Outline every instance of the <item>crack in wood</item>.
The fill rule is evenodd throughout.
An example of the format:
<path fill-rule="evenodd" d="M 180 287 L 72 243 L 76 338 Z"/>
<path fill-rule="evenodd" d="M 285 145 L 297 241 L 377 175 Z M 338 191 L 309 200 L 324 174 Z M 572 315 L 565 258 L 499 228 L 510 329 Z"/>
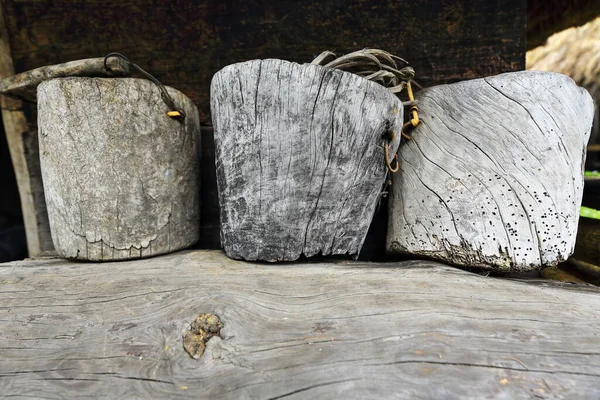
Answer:
<path fill-rule="evenodd" d="M 383 363 L 371 364 L 374 366 L 380 366 L 404 364 L 427 364 L 447 366 L 457 366 L 479 368 L 484 368 L 505 370 L 531 373 L 556 374 L 560 374 L 595 377 L 600 377 L 600 374 L 587 373 L 581 372 L 576 372 L 560 370 L 529 369 L 525 367 L 521 368 L 484 364 L 466 363 L 448 362 L 442 361 L 420 360 L 403 360 L 387 363 Z"/>

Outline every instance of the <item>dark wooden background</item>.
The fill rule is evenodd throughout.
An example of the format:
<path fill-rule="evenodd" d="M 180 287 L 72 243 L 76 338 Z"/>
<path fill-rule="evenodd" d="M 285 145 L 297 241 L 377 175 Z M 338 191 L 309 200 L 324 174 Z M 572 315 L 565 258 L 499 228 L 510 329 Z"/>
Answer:
<path fill-rule="evenodd" d="M 525 0 L 448 0 L 444 1 L 404 0 L 395 1 L 353 0 L 303 1 L 283 0 L 228 0 L 187 1 L 143 0 L 138 1 L 110 0 L 83 1 L 47 0 L 23 1 L 3 0 L 17 73 L 41 66 L 83 58 L 102 56 L 111 51 L 122 52 L 167 84 L 179 88 L 199 105 L 205 120 L 209 119 L 209 86 L 212 75 L 221 68 L 231 63 L 257 58 L 279 58 L 300 62 L 309 62 L 324 49 L 344 53 L 366 47 L 383 48 L 407 59 L 416 68 L 418 81 L 425 85 L 471 78 L 524 68 L 525 34 Z"/>
<path fill-rule="evenodd" d="M 143 0 L 138 1 L 110 0 L 67 1 L 63 0 L 1 0 L 5 13 L 16 72 L 77 59 L 102 56 L 113 51 L 121 52 L 165 83 L 182 91 L 197 103 L 205 123 L 210 123 L 209 94 L 210 80 L 215 72 L 231 63 L 260 58 L 279 58 L 302 63 L 309 62 L 324 49 L 342 54 L 366 47 L 385 49 L 407 59 L 416 70 L 418 82 L 426 86 L 524 69 L 526 42 L 526 0 L 428 0 L 336 0 L 314 1 L 272 0 L 187 1 Z M 201 248 L 219 246 L 218 221 L 212 130 L 203 129 L 203 196 Z M 385 205 L 376 217 L 363 252 L 369 259 L 383 253 L 386 218 Z M 36 124 L 32 113 L 31 124 Z"/>

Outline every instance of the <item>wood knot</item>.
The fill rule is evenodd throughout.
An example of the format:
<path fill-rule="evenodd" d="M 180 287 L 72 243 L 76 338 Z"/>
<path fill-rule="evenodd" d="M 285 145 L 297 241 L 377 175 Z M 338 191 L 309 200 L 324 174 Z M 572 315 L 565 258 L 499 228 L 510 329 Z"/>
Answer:
<path fill-rule="evenodd" d="M 223 326 L 223 324 L 217 315 L 207 313 L 199 315 L 192 323 L 189 330 L 186 331 L 183 336 L 183 343 L 184 349 L 193 359 L 199 359 L 204 353 L 207 341 L 214 336 L 220 336 L 220 331 Z"/>

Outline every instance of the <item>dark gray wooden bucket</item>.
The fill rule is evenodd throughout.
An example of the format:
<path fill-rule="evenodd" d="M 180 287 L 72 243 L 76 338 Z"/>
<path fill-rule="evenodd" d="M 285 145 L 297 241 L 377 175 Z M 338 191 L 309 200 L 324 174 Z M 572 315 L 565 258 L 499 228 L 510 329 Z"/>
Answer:
<path fill-rule="evenodd" d="M 251 260 L 294 260 L 303 255 L 358 254 L 367 233 L 387 171 L 384 159 L 384 145 L 389 142 L 389 132 L 397 132 L 396 138 L 389 143 L 389 152 L 392 156 L 397 150 L 403 118 L 402 103 L 384 87 L 353 74 L 314 65 L 301 65 L 280 60 L 256 60 L 227 66 L 213 77 L 211 89 L 211 105 L 215 136 L 217 178 L 221 211 L 221 242 L 228 257 Z"/>

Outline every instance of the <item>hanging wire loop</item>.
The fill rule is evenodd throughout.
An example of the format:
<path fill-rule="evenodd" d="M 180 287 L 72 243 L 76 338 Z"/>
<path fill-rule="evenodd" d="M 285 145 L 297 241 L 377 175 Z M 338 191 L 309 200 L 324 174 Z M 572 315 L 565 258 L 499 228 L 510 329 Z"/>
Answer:
<path fill-rule="evenodd" d="M 170 110 L 167 114 L 169 117 L 178 119 L 182 120 L 185 118 L 185 114 L 183 110 L 176 107 L 174 100 L 169 94 L 164 86 L 153 76 L 144 70 L 136 64 L 132 62 L 126 57 L 120 53 L 114 52 L 106 55 L 104 59 L 104 66 L 107 71 L 111 70 L 107 63 L 107 60 L 112 57 L 117 57 L 121 59 L 127 63 L 136 70 L 142 75 L 146 78 L 154 83 L 159 89 L 161 94 L 161 98 Z"/>
<path fill-rule="evenodd" d="M 409 114 L 409 121 L 404 124 L 401 131 L 401 135 L 407 140 L 411 140 L 413 138 L 407 134 L 407 129 L 416 127 L 420 122 L 417 105 L 415 104 L 415 100 L 410 79 L 407 84 L 407 89 L 409 100 L 412 104 L 410 108 Z"/>

